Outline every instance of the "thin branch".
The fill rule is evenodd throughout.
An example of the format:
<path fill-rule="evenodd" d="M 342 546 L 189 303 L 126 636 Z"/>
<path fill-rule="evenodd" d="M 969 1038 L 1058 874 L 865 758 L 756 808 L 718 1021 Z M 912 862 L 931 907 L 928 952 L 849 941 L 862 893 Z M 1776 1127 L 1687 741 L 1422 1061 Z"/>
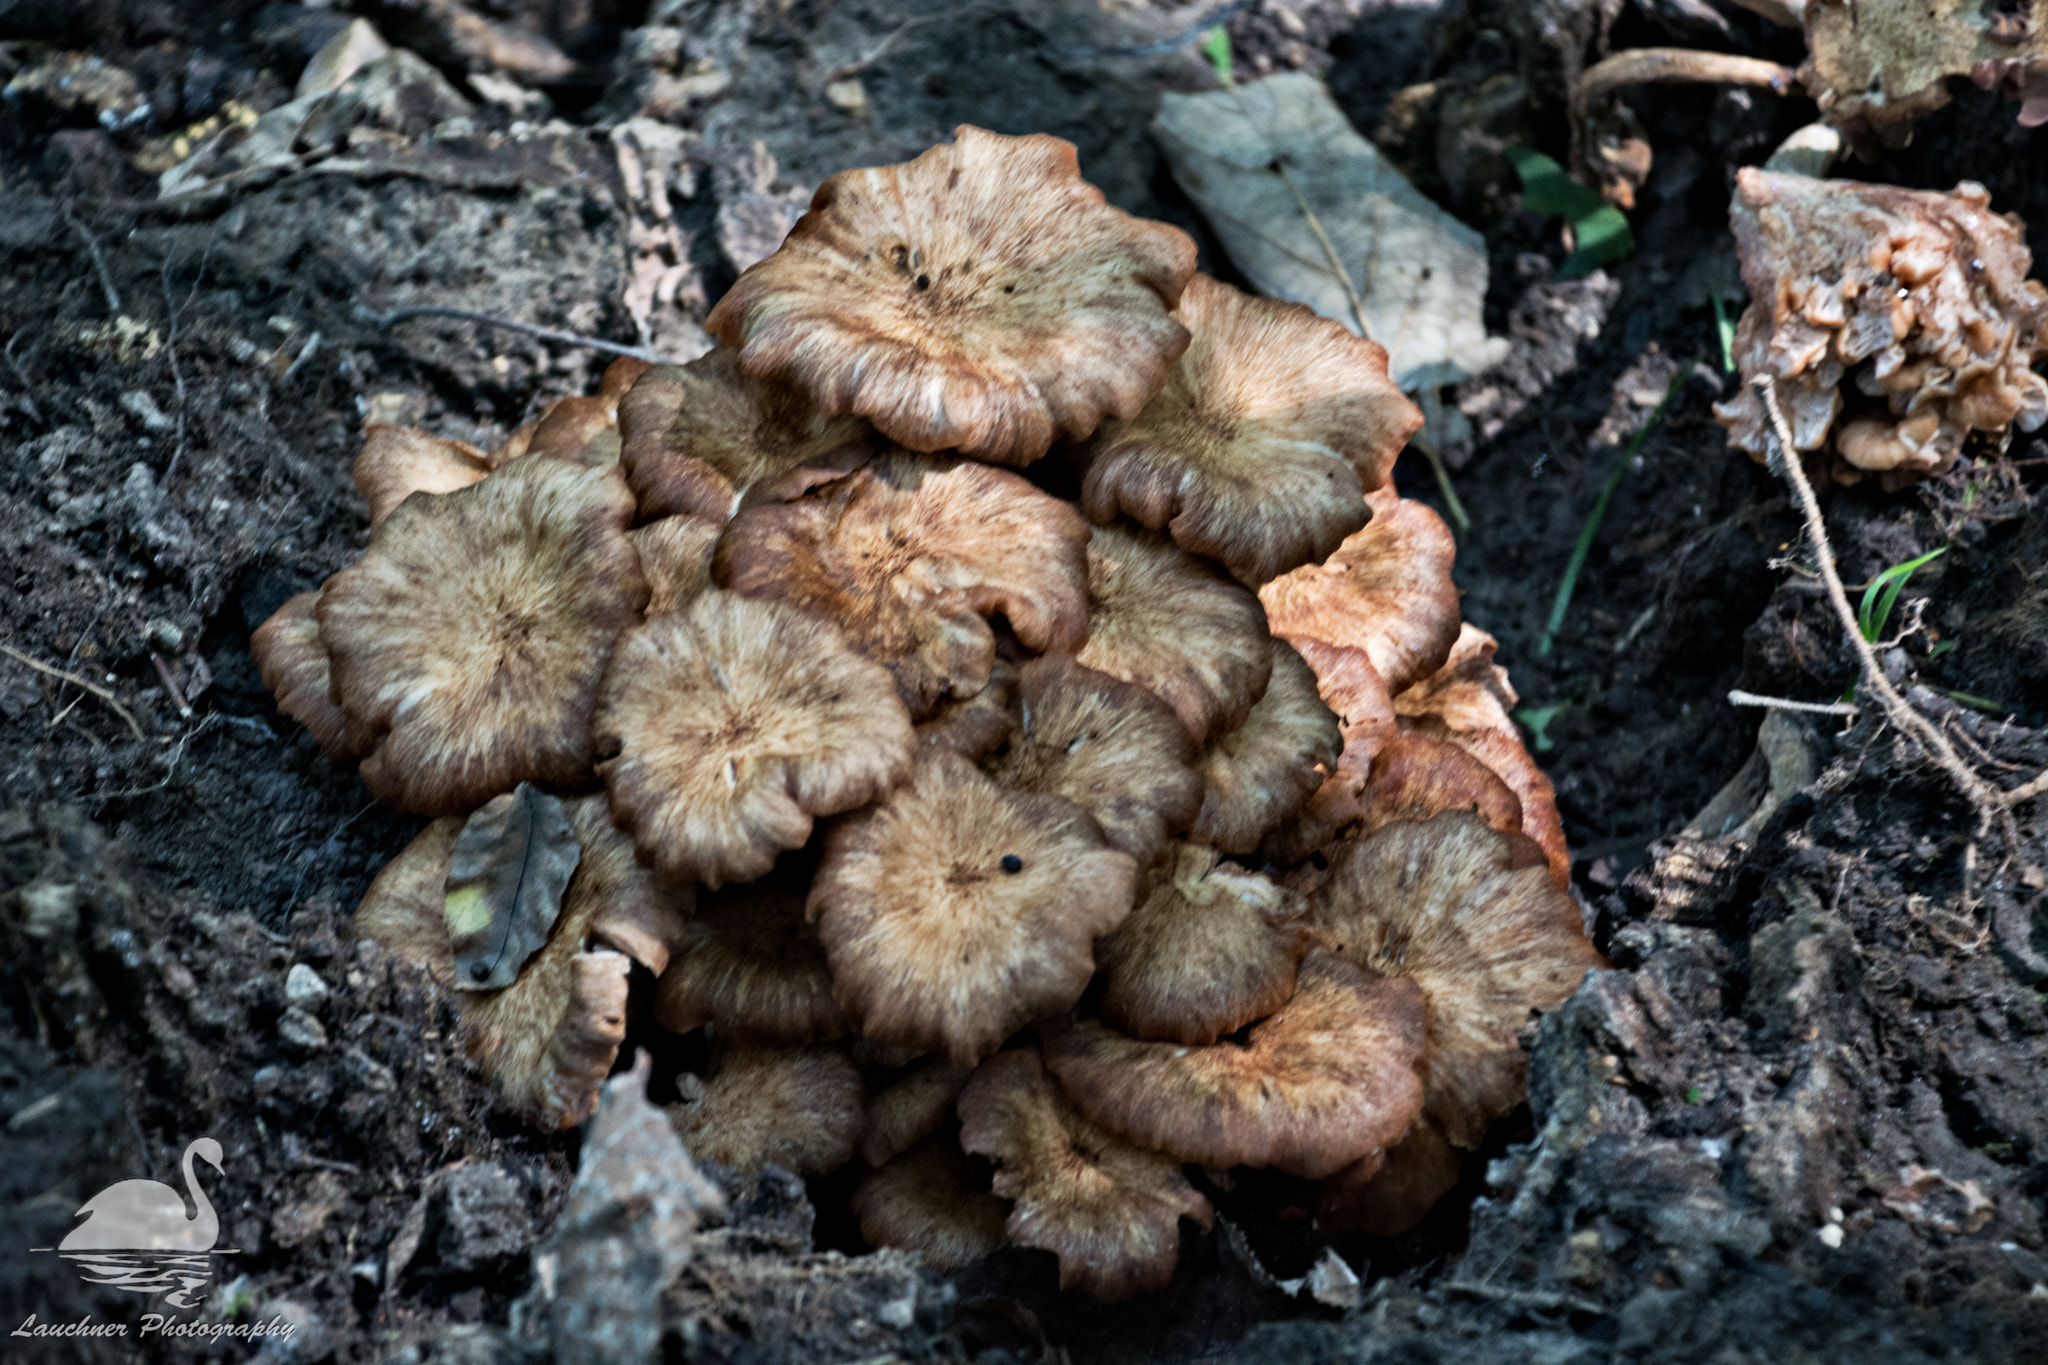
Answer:
<path fill-rule="evenodd" d="M 147 737 L 132 714 L 112 692 L 80 676 L 41 662 L 5 644 L 0 644 L 0 652 L 40 673 L 77 686 L 102 700 L 126 723 L 139 741 L 147 743 Z"/>
<path fill-rule="evenodd" d="M 1727 693 L 1727 700 L 1733 705 L 1817 714 L 1838 715 L 1852 717 L 1859 712 L 1854 704 L 1838 702 L 1833 703 L 1805 702 L 1756 694 L 1737 689 Z"/>
<path fill-rule="evenodd" d="M 630 346 L 453 307 L 423 306 L 398 309 L 382 313 L 359 303 L 353 312 L 356 320 L 385 331 L 398 323 L 420 317 L 439 317 L 516 332 L 560 345 L 581 347 L 658 364 L 680 363 L 672 358 L 645 348 Z"/>
<path fill-rule="evenodd" d="M 97 240 L 86 227 L 82 224 L 66 209 L 63 213 L 64 220 L 83 241 L 87 248 L 110 312 L 119 317 L 124 312 L 121 298 Z"/>

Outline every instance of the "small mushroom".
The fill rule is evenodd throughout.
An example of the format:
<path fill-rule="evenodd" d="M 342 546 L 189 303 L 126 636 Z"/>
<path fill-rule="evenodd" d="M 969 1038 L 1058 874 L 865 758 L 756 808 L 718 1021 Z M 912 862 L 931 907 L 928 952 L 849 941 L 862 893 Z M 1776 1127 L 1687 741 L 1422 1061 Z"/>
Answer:
<path fill-rule="evenodd" d="M 1183 550 L 1158 533 L 1116 524 L 1096 528 L 1087 549 L 1090 628 L 1078 661 L 1096 670 L 1145 688 L 1168 702 L 1198 744 L 1213 734 L 1237 729 L 1267 689 L 1271 666 L 1266 618 L 1255 596 L 1211 564 Z"/>
<path fill-rule="evenodd" d="M 718 888 L 728 881 L 748 881 L 768 871 L 778 854 L 808 842 L 814 818 L 855 808 L 886 794 L 908 775 L 915 736 L 886 671 L 849 650 L 835 624 L 786 605 L 708 590 L 683 610 L 651 618 L 621 638 L 603 682 L 592 721 L 615 816 L 631 830 L 644 856 L 666 875 Z"/>
<path fill-rule="evenodd" d="M 1137 1041 L 1088 1019 L 1051 1033 L 1046 1042 L 1046 1064 L 1080 1112 L 1112 1131 L 1183 1161 L 1214 1167 L 1265 1166 L 1319 1180 L 1398 1141 L 1423 1103 L 1423 1085 L 1417 1069 L 1424 1052 L 1424 996 L 1414 982 L 1380 976 L 1318 949 L 1300 962 L 1294 994 L 1280 1010 L 1250 1028 L 1243 1044 L 1229 1037 L 1208 1047 Z"/>
<path fill-rule="evenodd" d="M 621 444 L 617 418 L 622 399 L 651 365 L 637 358 L 621 357 L 606 368 L 598 396 L 561 398 L 549 404 L 536 418 L 517 429 L 486 457 L 494 469 L 532 452 L 591 468 L 607 467 L 619 462 Z"/>
<path fill-rule="evenodd" d="M 804 1179 L 823 1177 L 848 1163 L 858 1145 L 864 1123 L 863 1086 L 858 1070 L 842 1049 L 831 1046 L 755 1047 L 721 1043 L 715 1050 L 706 1076 L 680 1078 L 683 1101 L 669 1110 L 671 1121 L 691 1156 L 753 1174 L 771 1163 Z"/>
<path fill-rule="evenodd" d="M 330 659 L 320 637 L 317 610 L 320 594 L 317 590 L 293 596 L 251 634 L 250 649 L 264 683 L 274 693 L 278 711 L 305 726 L 325 755 L 338 762 L 358 760 L 372 745 L 372 737 L 332 700 Z"/>
<path fill-rule="evenodd" d="M 488 455 L 467 443 L 433 436 L 420 429 L 378 424 L 367 427 L 364 444 L 352 468 L 352 480 L 368 502 L 371 529 L 378 527 L 399 504 L 416 492 L 435 494 L 454 492 L 482 481 L 497 466 Z"/>
<path fill-rule="evenodd" d="M 808 905 L 830 960 L 840 1001 L 859 1017 L 868 1038 L 937 1052 L 965 1066 L 993 1052 L 1023 1024 L 1073 1005 L 1094 971 L 1092 943 L 1121 923 L 1131 908 L 1138 871 L 1130 856 L 1108 847 L 1092 817 L 1062 798 L 999 788 L 958 753 L 928 748 L 919 753 L 912 781 L 879 804 L 839 823 L 826 835 L 824 858 Z"/>
<path fill-rule="evenodd" d="M 1136 1039 L 1204 1046 L 1280 1009 L 1294 993 L 1297 966 L 1307 946 L 1307 935 L 1297 921 L 1302 905 L 1262 874 L 1222 861 L 1212 848 L 1175 842 L 1150 880 L 1150 892 L 1124 923 L 1096 947 L 1103 985 L 1099 1009 L 1104 1021 Z"/>
<path fill-rule="evenodd" d="M 867 1129 L 861 1145 L 861 1157 L 871 1166 L 879 1167 L 948 1127 L 953 1120 L 956 1102 L 972 1071 L 972 1067 L 954 1065 L 935 1059 L 927 1059 L 870 1096 L 867 1109 Z"/>
<path fill-rule="evenodd" d="M 720 347 L 683 366 L 655 366 L 636 383 L 619 408 L 618 425 L 623 441 L 621 460 L 644 517 L 683 512 L 723 525 L 745 504 L 786 501 L 855 469 L 873 455 L 876 442 L 868 424 L 856 417 L 827 417 L 817 412 L 804 395 L 784 385 L 744 374 L 735 351 Z"/>
<path fill-rule="evenodd" d="M 1118 211 L 1081 178 L 1073 144 L 1047 136 L 1005 137 L 962 124 L 951 144 L 934 147 L 908 163 L 838 173 L 823 184 L 779 251 L 747 269 L 706 319 L 706 328 L 737 351 L 747 373 L 792 383 L 828 415 L 858 414 L 902 446 L 925 452 L 952 448 L 979 459 L 1022 466 L 1040 458 L 1058 436 L 1086 437 L 1106 415 L 1133 418 L 1164 383 L 1168 368 L 1188 345 L 1188 332 L 1169 315 L 1194 271 L 1197 249 L 1181 230 Z"/>
<path fill-rule="evenodd" d="M 1327 877 L 1309 896 L 1311 922 L 1336 954 L 1363 967 L 1410 979 L 1422 987 L 1429 1015 L 1426 1108 L 1455 1147 L 1478 1148 L 1492 1122 L 1520 1104 L 1526 1092 L 1527 1057 L 1517 1037 L 1530 1012 L 1552 1010 L 1573 992 L 1588 969 L 1606 965 L 1584 935 L 1577 905 L 1549 881 L 1541 853 L 1520 837 L 1494 831 L 1469 813 L 1445 813 L 1423 822 L 1397 822 L 1336 848 Z"/>
<path fill-rule="evenodd" d="M 872 1245 L 918 1252 L 927 1266 L 941 1274 L 950 1274 L 1002 1247 L 1010 1204 L 991 1193 L 988 1164 L 963 1152 L 952 1135 L 926 1139 L 861 1177 L 850 1201 L 864 1238 Z"/>
<path fill-rule="evenodd" d="M 1259 589 L 1273 633 L 1291 639 L 1300 637 L 1362 649 L 1391 692 L 1396 694 L 1440 668 L 1459 636 L 1458 594 L 1451 575 L 1456 542 L 1431 508 L 1385 489 L 1368 496 L 1374 518 L 1324 562 L 1301 567 Z"/>
<path fill-rule="evenodd" d="M 764 877 L 749 883 L 701 893 L 682 943 L 658 981 L 654 1010 L 656 1021 L 673 1032 L 686 1033 L 712 1023 L 720 1037 L 751 1044 L 805 1044 L 832 1041 L 851 1031 L 852 1021 L 834 999 L 830 972 L 821 945 L 803 913 L 815 859 L 788 854 Z"/>
<path fill-rule="evenodd" d="M 1209 740 L 1196 760 L 1204 788 L 1201 807 L 1190 837 L 1228 854 L 1252 854 L 1267 835 L 1299 811 L 1335 770 L 1344 742 L 1336 717 L 1320 698 L 1314 673 L 1291 646 L 1277 638 L 1270 641 L 1271 684 L 1240 728 Z"/>
<path fill-rule="evenodd" d="M 651 592 L 646 610 L 648 616 L 678 610 L 712 587 L 711 562 L 722 530 L 719 525 L 695 516 L 680 514 L 654 520 L 629 532 Z"/>
<path fill-rule="evenodd" d="M 1011 1242 L 1052 1252 L 1058 1257 L 1061 1288 L 1082 1291 L 1103 1302 L 1114 1302 L 1139 1292 L 1163 1288 L 1171 1279 L 1179 1257 L 1179 1221 L 1185 1217 L 1206 1229 L 1214 1219 L 1210 1202 L 1187 1181 L 1176 1159 L 1142 1147 L 1101 1128 L 1076 1111 L 1049 1078 L 1035 1048 L 1001 1053 L 981 1065 L 960 1098 L 961 1146 L 996 1163 L 993 1193 L 1014 1202 L 1005 1226 Z"/>
<path fill-rule="evenodd" d="M 406 811 L 425 814 L 463 813 L 523 781 L 563 787 L 589 782 L 592 772 L 590 721 L 600 676 L 617 635 L 640 618 L 649 592 L 627 532 L 632 501 L 617 473 L 537 459 L 517 461 L 481 483 L 447 494 L 408 498 L 377 527 L 362 558 L 327 581 L 317 607 L 319 635 L 331 658 L 333 698 L 374 739 L 360 772 L 372 794 Z"/>
<path fill-rule="evenodd" d="M 1174 712 L 1149 691 L 1094 671 L 1065 656 L 1049 655 L 1025 663 L 1019 674 L 1019 723 L 982 767 L 1001 786 L 1071 799 L 1097 820 L 1110 846 L 1129 854 L 1140 869 L 1151 867 L 1170 833 L 1187 828 L 1202 807 L 1203 781 L 1194 769 L 1195 747 Z"/>
<path fill-rule="evenodd" d="M 1028 650 L 1074 653 L 1088 637 L 1086 522 L 1071 506 L 1041 492 L 1015 473 L 967 462 L 894 452 L 799 501 L 747 509 L 732 521 L 718 550 L 714 571 L 720 583 L 747 596 L 788 602 L 838 621 L 853 647 L 889 668 L 913 713 L 922 717 L 944 698 L 972 696 L 991 675 L 996 640 L 987 618 L 1000 614 Z"/>
<path fill-rule="evenodd" d="M 1106 421 L 1088 449 L 1080 501 L 1091 520 L 1107 524 L 1121 513 L 1154 530 L 1165 528 L 1182 548 L 1219 560 L 1246 582 L 1263 583 L 1304 564 L 1322 562 L 1369 519 L 1361 494 L 1387 483 L 1395 457 L 1423 421 L 1422 413 L 1391 383 L 1384 349 L 1297 303 L 1254 297 L 1199 273 L 1189 282 L 1175 315 L 1193 335 L 1188 349 L 1169 372 L 1165 388 L 1133 419 Z"/>

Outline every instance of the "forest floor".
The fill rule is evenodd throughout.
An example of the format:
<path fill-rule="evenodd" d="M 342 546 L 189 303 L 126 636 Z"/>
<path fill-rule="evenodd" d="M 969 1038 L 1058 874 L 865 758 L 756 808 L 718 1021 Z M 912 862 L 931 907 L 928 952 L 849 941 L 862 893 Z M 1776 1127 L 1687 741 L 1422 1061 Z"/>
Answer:
<path fill-rule="evenodd" d="M 397 420 L 490 445 L 552 398 L 594 389 L 602 355 L 443 318 L 379 327 L 359 311 L 439 305 L 694 355 L 704 312 L 831 171 L 910 157 L 963 123 L 1066 137 L 1114 204 L 1195 232 L 1207 270 L 1235 278 L 1149 133 L 1162 91 L 1215 88 L 1188 32 L 1203 5 L 1062 0 L 705 0 L 693 4 L 480 5 L 509 24 L 541 13 L 561 64 L 509 49 L 490 75 L 439 0 L 327 7 L 147 0 L 80 5 L 0 3 L 0 85 L 72 51 L 101 61 L 63 89 L 17 81 L 0 121 L 0 1166 L 0 1323 L 133 1320 L 132 1304 L 43 1255 L 94 1189 L 142 1171 L 163 1179 L 196 1135 L 224 1142 L 223 1238 L 241 1251 L 207 1313 L 295 1323 L 270 1360 L 541 1361 L 532 1266 L 576 1168 L 576 1135 L 538 1136 L 498 1109 L 451 1043 L 453 1017 L 423 981 L 365 965 L 346 924 L 369 879 L 415 832 L 275 711 L 248 655 L 250 629 L 355 556 L 367 532 L 349 470 L 365 420 Z M 1728 392 L 1712 299 L 1741 308 L 1726 210 L 1733 174 L 1815 115 L 1809 100 L 1706 86 L 1645 87 L 1630 98 L 1656 152 L 1626 260 L 1567 282 L 1558 225 L 1522 209 L 1505 141 L 1568 158 L 1564 79 L 1607 50 L 1700 43 L 1797 64 L 1802 41 L 1734 5 L 1611 0 L 1273 0 L 1229 8 L 1239 77 L 1310 68 L 1432 197 L 1485 233 L 1492 268 L 1486 319 L 1510 358 L 1448 395 L 1476 428 L 1452 475 L 1471 519 L 1456 565 L 1466 617 L 1499 637 L 1533 750 L 1553 778 L 1600 948 L 1613 960 L 1536 1033 L 1530 1101 L 1425 1224 L 1400 1239 L 1338 1243 L 1363 1282 L 1355 1303 L 1287 1293 L 1315 1251 L 1283 1226 L 1194 1237 L 1171 1289 L 1106 1311 L 1058 1295 L 1049 1257 L 1009 1250 L 945 1282 L 898 1253 L 869 1253 L 827 1192 L 768 1177 L 728 1186 L 733 1212 L 658 1306 L 668 1359 L 725 1361 L 1515 1361 L 2035 1360 L 2048 1318 L 2048 938 L 2042 830 L 2020 810 L 2020 848 L 1979 851 L 1967 803 L 1880 715 L 1773 720 L 1762 750 L 1783 797 L 1733 838 L 1682 831 L 1741 772 L 1757 805 L 1759 712 L 1730 705 L 1730 689 L 1814 701 L 1843 695 L 1854 659 L 1810 571 L 1786 488 L 1726 444 L 1709 406 Z M 2008 784 L 2048 763 L 2048 444 L 2023 438 L 1910 490 L 1824 489 L 1829 530 L 1850 584 L 1940 546 L 1899 609 L 1924 625 L 1897 659 L 1918 705 Z M 352 7 L 445 76 L 396 89 L 328 159 L 254 170 L 171 212 L 156 197 L 179 130 L 274 109 Z M 2048 129 L 2018 130 L 2012 103 L 1971 90 L 1925 121 L 1908 149 L 1840 173 L 1931 189 L 1977 179 L 2048 259 Z M 620 175 L 614 128 L 645 111 L 686 132 L 662 221 Z M 246 1343 L 38 1341 L 9 1359 L 242 1358 Z M 1602 484 L 1629 457 L 1554 649 L 1538 649 L 1552 595 Z M 674 226 L 684 263 L 674 306 L 633 304 L 646 233 Z M 320 972 L 319 1038 L 280 1027 L 290 964 Z M 1441 504 L 1427 467 L 1411 456 L 1397 472 L 1403 492 Z M 1632 459 L 1624 444 L 1673 395 Z"/>

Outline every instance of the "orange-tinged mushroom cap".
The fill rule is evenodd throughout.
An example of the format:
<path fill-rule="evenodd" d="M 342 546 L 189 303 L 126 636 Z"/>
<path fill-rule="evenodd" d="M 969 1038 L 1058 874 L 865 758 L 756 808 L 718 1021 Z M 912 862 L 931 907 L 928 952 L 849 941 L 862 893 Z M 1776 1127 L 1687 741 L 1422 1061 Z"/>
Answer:
<path fill-rule="evenodd" d="M 406 500 L 379 526 L 362 558 L 327 581 L 317 608 L 319 633 L 330 654 L 335 700 L 376 739 L 360 770 L 373 795 L 405 810 L 429 814 L 463 813 L 524 781 L 565 787 L 591 780 L 590 720 L 600 675 L 618 634 L 639 618 L 649 596 L 637 555 L 625 535 L 633 504 L 618 474 L 539 459 L 518 461 L 479 484 L 456 492 Z"/>
<path fill-rule="evenodd" d="M 934 147 L 909 163 L 843 172 L 825 181 L 779 251 L 748 269 L 705 321 L 709 331 L 737 350 L 748 373 L 784 380 L 807 392 L 823 413 L 864 415 L 887 437 L 914 450 L 956 449 L 980 459 L 1022 465 L 1041 457 L 1058 436 L 1088 436 L 1106 414 L 1132 418 L 1162 386 L 1168 368 L 1188 345 L 1188 332 L 1169 315 L 1195 269 L 1196 246 L 1181 230 L 1118 211 L 1080 177 L 1075 147 L 1050 136 L 1005 137 L 962 124 L 952 144 Z"/>
<path fill-rule="evenodd" d="M 1474 813 L 1489 827 L 1508 833 L 1521 833 L 1522 815 L 1519 800 L 1505 782 L 1478 759 L 1454 745 L 1413 732 L 1398 733 L 1375 755 L 1361 799 L 1364 832 L 1400 820 L 1423 821 L 1441 812 L 1462 810 Z"/>
<path fill-rule="evenodd" d="M 1281 1008 L 1294 993 L 1297 964 L 1307 946 L 1307 934 L 1296 921 L 1302 905 L 1263 875 L 1220 860 L 1214 849 L 1174 842 L 1151 880 L 1150 895 L 1096 949 L 1104 984 L 1099 1012 L 1111 1026 L 1138 1039 L 1205 1045 Z"/>
<path fill-rule="evenodd" d="M 1017 1049 L 992 1057 L 978 1069 L 959 1101 L 962 1146 L 997 1163 L 993 1193 L 1014 1203 L 1006 1224 L 1011 1242 L 1053 1252 L 1059 1258 L 1060 1284 L 1108 1303 L 1164 1286 L 1171 1278 L 1179 1257 L 1179 1220 L 1185 1216 L 1206 1229 L 1214 1217 L 1209 1201 L 1188 1183 L 1176 1159 L 1145 1149 L 1100 1128 L 1074 1109 L 1048 1078 L 1036 1049 Z"/>
<path fill-rule="evenodd" d="M 679 611 L 651 618 L 622 637 L 605 676 L 593 723 L 615 814 L 651 862 L 667 875 L 717 887 L 762 876 L 782 851 L 804 845 L 815 817 L 850 810 L 884 794 L 908 776 L 913 730 L 885 670 L 848 650 L 835 624 L 788 606 L 713 590 Z"/>
<path fill-rule="evenodd" d="M 1420 983 L 1429 1011 L 1427 1108 L 1456 1147 L 1479 1147 L 1490 1124 L 1519 1104 L 1525 1095 L 1527 1058 L 1516 1036 L 1531 1012 L 1552 1009 L 1573 992 L 1588 969 L 1606 965 L 1583 933 L 1577 905 L 1551 882 L 1542 863 L 1517 856 L 1518 837 L 1491 830 L 1472 814 L 1446 813 L 1424 822 L 1398 822 L 1336 848 L 1326 880 L 1310 895 L 1310 918 L 1334 951 L 1349 961 Z"/>
<path fill-rule="evenodd" d="M 1572 862 L 1552 782 L 1540 769 L 1515 732 L 1499 729 L 1466 730 L 1452 729 L 1433 716 L 1403 723 L 1417 733 L 1457 746 L 1487 766 L 1514 793 L 1521 813 L 1521 833 L 1536 842 L 1546 857 L 1553 881 L 1560 891 L 1570 893 Z"/>
<path fill-rule="evenodd" d="M 723 524 L 745 503 L 785 501 L 855 469 L 874 453 L 876 442 L 868 424 L 856 417 L 828 417 L 818 412 L 802 394 L 782 384 L 749 376 L 740 369 L 736 352 L 721 347 L 684 366 L 657 366 L 641 378 L 619 406 L 618 425 L 623 439 L 622 462 L 644 517 L 683 511 Z"/>
<path fill-rule="evenodd" d="M 1394 710 L 1403 718 L 1435 717 L 1453 729 L 1468 731 L 1492 729 L 1515 734 L 1511 713 L 1519 699 L 1504 670 L 1493 662 L 1498 643 L 1490 634 L 1468 622 L 1461 625 L 1452 648 L 1435 671 L 1394 694 Z"/>
<path fill-rule="evenodd" d="M 826 1043 L 851 1031 L 851 1020 L 833 997 L 830 972 L 820 943 L 804 914 L 814 859 L 788 854 L 765 878 L 700 894 L 683 942 L 658 982 L 654 1013 L 661 1026 L 679 1034 L 713 1023 L 720 1037 L 758 1044 Z"/>
<path fill-rule="evenodd" d="M 714 570 L 720 582 L 745 595 L 790 602 L 838 621 L 852 646 L 889 668 L 912 711 L 922 716 L 946 696 L 969 697 L 988 680 L 996 641 L 986 618 L 1002 614 L 1023 645 L 1034 651 L 1076 652 L 1088 636 L 1086 521 L 1069 505 L 1049 496 L 1014 473 L 977 464 L 895 452 L 800 501 L 748 509 L 733 520 L 719 548 Z"/>
<path fill-rule="evenodd" d="M 984 771 L 1005 787 L 1063 797 L 1076 803 L 1096 819 L 1110 845 L 1130 855 L 1140 868 L 1150 867 L 1170 833 L 1187 828 L 1202 807 L 1203 781 L 1194 769 L 1195 747 L 1173 710 L 1147 690 L 1094 671 L 1065 656 L 1049 655 L 1025 663 L 1019 677 L 1019 720 L 1005 744 L 983 763 Z"/>
<path fill-rule="evenodd" d="M 668 1112 L 690 1156 L 752 1173 L 771 1163 L 806 1179 L 824 1176 L 846 1164 L 858 1144 L 864 1123 L 863 1088 L 859 1071 L 841 1048 L 830 1046 L 756 1047 L 722 1044 L 716 1048 L 706 1077 L 683 1079 L 684 1101 Z"/>
<path fill-rule="evenodd" d="M 331 673 L 327 651 L 321 641 L 316 610 L 321 595 L 318 590 L 294 595 L 251 634 L 250 649 L 265 684 L 274 694 L 279 711 L 306 727 L 325 755 L 336 761 L 356 760 L 371 747 L 372 737 L 334 702 L 330 693 Z"/>
<path fill-rule="evenodd" d="M 1244 1044 L 1226 1040 L 1204 1048 L 1133 1040 L 1095 1021 L 1081 1021 L 1047 1039 L 1046 1063 L 1081 1112 L 1113 1131 L 1182 1160 L 1215 1167 L 1268 1166 L 1316 1180 L 1397 1142 L 1422 1104 L 1423 1000 L 1414 982 L 1376 975 L 1319 950 L 1301 961 L 1294 994 L 1283 1008 L 1251 1028 Z"/>
<path fill-rule="evenodd" d="M 1097 527 L 1087 549 L 1090 618 L 1086 646 L 1077 657 L 1086 666 L 1153 691 L 1171 706 L 1196 742 L 1239 726 L 1267 688 L 1271 665 L 1266 618 L 1255 596 L 1211 564 L 1179 548 L 1161 534 L 1121 525 Z"/>
<path fill-rule="evenodd" d="M 1440 518 L 1427 506 L 1384 489 L 1368 496 L 1374 518 L 1323 563 L 1304 566 L 1261 587 L 1260 596 L 1275 635 L 1302 637 L 1363 649 L 1391 692 L 1397 694 L 1441 667 L 1459 636 L 1459 604 L 1451 574 L 1456 544 Z"/>
<path fill-rule="evenodd" d="M 489 457 L 475 447 L 459 441 L 436 437 L 420 429 L 377 424 L 367 427 L 364 444 L 352 468 L 352 479 L 368 502 L 371 528 L 379 526 L 392 510 L 415 492 L 450 493 L 482 481 L 494 467 Z"/>
<path fill-rule="evenodd" d="M 1335 716 L 1320 698 L 1314 674 L 1293 647 L 1277 638 L 1269 642 L 1272 663 L 1271 682 L 1265 694 L 1240 728 L 1209 740 L 1196 761 L 1205 787 L 1201 808 L 1190 837 L 1230 854 L 1252 854 L 1267 835 L 1298 812 L 1334 771 L 1344 742 Z"/>
<path fill-rule="evenodd" d="M 1383 348 L 1299 304 L 1255 297 L 1198 274 L 1183 293 L 1176 314 L 1194 338 L 1158 394 L 1134 420 L 1106 422 L 1092 443 L 1082 489 L 1082 508 L 1098 523 L 1124 514 L 1152 529 L 1165 528 L 1183 548 L 1219 560 L 1247 582 L 1264 582 L 1307 563 L 1322 562 L 1369 519 L 1361 494 L 1385 484 L 1396 456 L 1424 418 L 1392 382 Z"/>
<path fill-rule="evenodd" d="M 941 1052 L 957 1064 L 971 1064 L 995 1050 L 1016 1028 L 1078 1000 L 1093 971 L 1092 942 L 1121 923 L 1131 908 L 1138 869 L 1128 855 L 1107 847 L 1093 818 L 1065 799 L 997 787 L 967 759 L 946 749 L 921 750 L 912 781 L 885 801 L 831 829 L 810 901 L 842 1001 L 858 1015 L 869 1038 Z"/>

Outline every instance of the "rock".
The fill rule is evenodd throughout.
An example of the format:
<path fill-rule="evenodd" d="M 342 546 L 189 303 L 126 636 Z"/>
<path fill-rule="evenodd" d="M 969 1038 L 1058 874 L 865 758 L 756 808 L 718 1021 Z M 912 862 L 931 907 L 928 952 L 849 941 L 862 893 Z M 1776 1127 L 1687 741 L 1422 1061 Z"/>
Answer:
<path fill-rule="evenodd" d="M 169 431 L 175 426 L 174 421 L 162 411 L 150 394 L 142 390 L 132 390 L 121 394 L 117 404 L 127 413 L 138 420 L 145 430 L 154 433 Z"/>
<path fill-rule="evenodd" d="M 324 1049 L 328 1041 L 325 1029 L 318 1019 L 301 1007 L 291 1006 L 280 1016 L 277 1026 L 279 1038 L 289 1052 L 302 1057 L 310 1056 Z"/>
<path fill-rule="evenodd" d="M 448 1172 L 442 1183 L 441 1227 L 435 1242 L 435 1258 L 440 1268 L 459 1273 L 480 1273 L 524 1252 L 532 1242 L 532 1219 L 521 1183 L 499 1164 L 473 1161 Z"/>
<path fill-rule="evenodd" d="M 293 965 L 287 974 L 285 985 L 285 994 L 289 1005 L 311 1009 L 315 1008 L 329 996 L 329 989 L 323 979 L 313 968 L 302 962 Z"/>

